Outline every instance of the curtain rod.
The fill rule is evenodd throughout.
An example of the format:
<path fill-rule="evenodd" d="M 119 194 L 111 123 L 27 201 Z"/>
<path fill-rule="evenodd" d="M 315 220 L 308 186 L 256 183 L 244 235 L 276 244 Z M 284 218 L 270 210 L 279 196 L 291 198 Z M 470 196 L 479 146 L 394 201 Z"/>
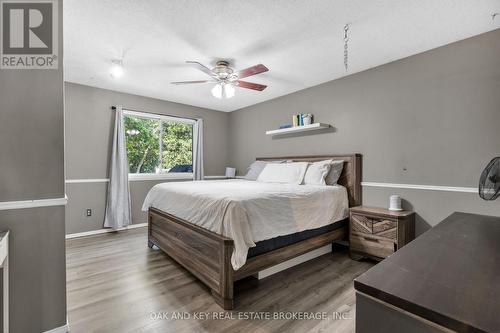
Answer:
<path fill-rule="evenodd" d="M 121 107 L 125 110 L 136 112 L 139 112 L 152 114 L 162 116 L 172 117 L 182 119 L 188 119 L 196 121 L 199 120 L 196 118 L 180 116 L 165 114 L 157 113 L 148 111 L 138 110 L 133 109 L 125 107 Z M 111 106 L 112 111 L 113 110 L 116 110 L 116 106 Z"/>

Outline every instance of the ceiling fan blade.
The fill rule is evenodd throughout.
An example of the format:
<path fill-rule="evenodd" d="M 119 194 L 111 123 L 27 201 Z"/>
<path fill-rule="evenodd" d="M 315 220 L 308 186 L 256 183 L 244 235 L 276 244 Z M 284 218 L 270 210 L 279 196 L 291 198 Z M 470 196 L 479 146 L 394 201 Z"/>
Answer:
<path fill-rule="evenodd" d="M 176 82 L 172 82 L 170 83 L 176 85 L 191 84 L 208 83 L 217 83 L 214 81 L 200 80 L 202 81 L 182 81 Z"/>
<path fill-rule="evenodd" d="M 253 90 L 262 91 L 268 86 L 259 84 L 239 80 L 237 81 L 238 85 L 237 86 L 241 88 L 251 89 Z"/>
<path fill-rule="evenodd" d="M 258 65 L 253 66 L 240 71 L 236 74 L 238 74 L 238 78 L 243 78 L 266 72 L 269 70 L 267 67 L 262 64 L 258 64 Z"/>
<path fill-rule="evenodd" d="M 218 76 L 214 73 L 207 67 L 200 63 L 196 61 L 187 61 L 185 62 L 191 65 L 195 68 L 203 72 L 212 77 L 216 77 Z"/>

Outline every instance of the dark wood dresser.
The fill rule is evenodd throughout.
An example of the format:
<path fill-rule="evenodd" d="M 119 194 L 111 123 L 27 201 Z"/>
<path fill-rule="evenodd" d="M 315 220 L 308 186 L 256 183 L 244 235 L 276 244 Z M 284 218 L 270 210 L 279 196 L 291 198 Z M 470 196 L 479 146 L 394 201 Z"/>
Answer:
<path fill-rule="evenodd" d="M 356 292 L 356 333 L 396 332 L 414 333 L 419 332 L 500 332 L 500 217 L 483 216 L 465 213 L 454 213 L 406 246 L 353 281 Z"/>

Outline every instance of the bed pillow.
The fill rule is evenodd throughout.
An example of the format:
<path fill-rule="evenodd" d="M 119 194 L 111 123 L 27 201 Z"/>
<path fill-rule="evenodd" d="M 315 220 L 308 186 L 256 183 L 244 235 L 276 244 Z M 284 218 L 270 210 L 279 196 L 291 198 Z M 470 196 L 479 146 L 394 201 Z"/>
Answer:
<path fill-rule="evenodd" d="M 266 165 L 256 180 L 260 182 L 273 183 L 300 184 L 302 183 L 308 166 L 308 162 L 293 162 L 291 163 L 284 163 L 278 164 L 270 163 Z"/>
<path fill-rule="evenodd" d="M 304 178 L 303 184 L 308 185 L 326 185 L 325 179 L 329 172 L 330 171 L 333 160 L 323 160 L 325 161 L 320 161 L 309 164 L 306 172 Z"/>
<path fill-rule="evenodd" d="M 248 168 L 247 174 L 244 177 L 244 179 L 249 180 L 256 181 L 258 177 L 266 165 L 266 164 L 273 163 L 283 163 L 284 161 L 279 160 L 277 161 L 254 161 Z"/>
<path fill-rule="evenodd" d="M 341 160 L 336 160 L 331 163 L 331 165 L 330 170 L 328 174 L 325 179 L 326 184 L 329 185 L 336 185 L 342 173 L 345 161 Z"/>

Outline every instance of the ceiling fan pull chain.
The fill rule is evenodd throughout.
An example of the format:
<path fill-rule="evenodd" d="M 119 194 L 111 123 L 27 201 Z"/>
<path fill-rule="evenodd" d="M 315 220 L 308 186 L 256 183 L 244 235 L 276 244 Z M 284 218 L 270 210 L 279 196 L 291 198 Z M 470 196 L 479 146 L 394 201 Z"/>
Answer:
<path fill-rule="evenodd" d="M 344 39 L 343 37 L 344 43 L 344 66 L 346 71 L 348 71 L 348 55 L 349 57 L 348 51 L 349 33 L 349 28 L 350 28 L 349 24 L 346 24 L 344 27 Z"/>

